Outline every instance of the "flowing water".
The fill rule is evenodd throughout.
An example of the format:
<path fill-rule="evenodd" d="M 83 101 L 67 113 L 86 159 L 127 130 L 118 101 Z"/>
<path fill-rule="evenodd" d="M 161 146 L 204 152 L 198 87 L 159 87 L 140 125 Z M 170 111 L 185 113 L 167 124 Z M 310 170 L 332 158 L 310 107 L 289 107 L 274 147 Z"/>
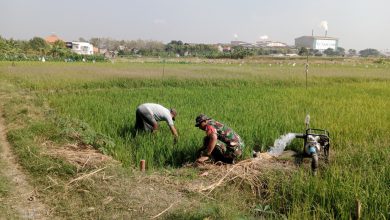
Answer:
<path fill-rule="evenodd" d="M 287 145 L 289 145 L 291 142 L 296 136 L 296 134 L 294 133 L 290 133 L 283 135 L 275 140 L 273 147 L 270 148 L 268 152 L 268 154 L 272 155 L 273 156 L 279 156 L 283 152 Z"/>

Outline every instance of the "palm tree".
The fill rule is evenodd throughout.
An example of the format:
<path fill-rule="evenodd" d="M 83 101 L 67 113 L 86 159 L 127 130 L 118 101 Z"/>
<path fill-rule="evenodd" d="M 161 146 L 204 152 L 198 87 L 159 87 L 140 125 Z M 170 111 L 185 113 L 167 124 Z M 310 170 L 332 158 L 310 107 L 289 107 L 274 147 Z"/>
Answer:
<path fill-rule="evenodd" d="M 51 47 L 50 52 L 50 53 L 53 57 L 57 57 L 64 53 L 63 51 L 66 47 L 64 42 L 60 40 L 56 40 L 58 41 L 55 41 Z"/>

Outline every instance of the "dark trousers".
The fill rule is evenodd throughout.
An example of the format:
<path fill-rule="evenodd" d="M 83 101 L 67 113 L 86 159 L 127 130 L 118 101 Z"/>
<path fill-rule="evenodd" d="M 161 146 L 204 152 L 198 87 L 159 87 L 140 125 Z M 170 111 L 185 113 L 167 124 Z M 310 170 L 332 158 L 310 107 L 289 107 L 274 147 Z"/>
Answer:
<path fill-rule="evenodd" d="M 154 132 L 153 131 L 153 125 L 158 122 L 156 122 L 153 116 L 149 110 L 141 105 L 141 106 L 138 107 L 136 111 L 136 115 L 135 130 L 140 131 Z"/>
<path fill-rule="evenodd" d="M 219 161 L 221 161 L 225 163 L 230 163 L 230 164 L 234 162 L 234 160 L 238 155 L 235 154 L 235 148 L 219 140 L 218 139 L 216 145 L 211 154 L 212 159 L 216 162 Z M 204 139 L 204 141 L 203 146 L 206 147 L 202 152 L 202 153 L 206 153 L 204 152 L 207 151 L 207 147 L 209 143 L 210 141 L 210 139 L 207 135 Z"/>

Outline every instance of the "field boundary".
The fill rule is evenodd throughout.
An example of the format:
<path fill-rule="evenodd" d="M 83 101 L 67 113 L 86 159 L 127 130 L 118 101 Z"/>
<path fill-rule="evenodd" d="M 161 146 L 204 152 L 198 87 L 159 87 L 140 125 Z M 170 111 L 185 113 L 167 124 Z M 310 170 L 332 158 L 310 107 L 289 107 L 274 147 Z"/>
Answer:
<path fill-rule="evenodd" d="M 1 170 L 1 174 L 5 176 L 9 180 L 11 187 L 10 192 L 5 201 L 1 201 L 16 211 L 22 219 L 47 219 L 48 215 L 48 208 L 44 204 L 40 202 L 38 197 L 37 190 L 32 187 L 28 181 L 28 177 L 24 173 L 21 167 L 18 163 L 16 158 L 12 151 L 9 143 L 6 137 L 6 129 L 5 125 L 2 110 L 0 106 L 0 141 L 1 153 L 0 157 L 4 164 L 5 169 Z"/>

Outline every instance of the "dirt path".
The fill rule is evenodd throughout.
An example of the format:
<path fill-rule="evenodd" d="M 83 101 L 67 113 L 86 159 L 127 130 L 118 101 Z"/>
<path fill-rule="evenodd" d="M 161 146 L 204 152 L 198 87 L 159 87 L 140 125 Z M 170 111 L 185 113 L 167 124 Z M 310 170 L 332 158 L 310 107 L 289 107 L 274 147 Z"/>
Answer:
<path fill-rule="evenodd" d="M 32 186 L 28 183 L 26 175 L 23 172 L 21 167 L 18 163 L 12 151 L 9 143 L 6 137 L 6 130 L 3 115 L 0 107 L 0 160 L 4 163 L 5 169 L 1 170 L 0 169 L 0 173 L 7 178 L 10 182 L 11 187 L 10 192 L 6 199 L 6 201 L 2 201 L 14 210 L 18 214 L 21 219 L 47 219 L 48 210 L 45 205 L 39 202 L 36 196 L 36 192 Z"/>

